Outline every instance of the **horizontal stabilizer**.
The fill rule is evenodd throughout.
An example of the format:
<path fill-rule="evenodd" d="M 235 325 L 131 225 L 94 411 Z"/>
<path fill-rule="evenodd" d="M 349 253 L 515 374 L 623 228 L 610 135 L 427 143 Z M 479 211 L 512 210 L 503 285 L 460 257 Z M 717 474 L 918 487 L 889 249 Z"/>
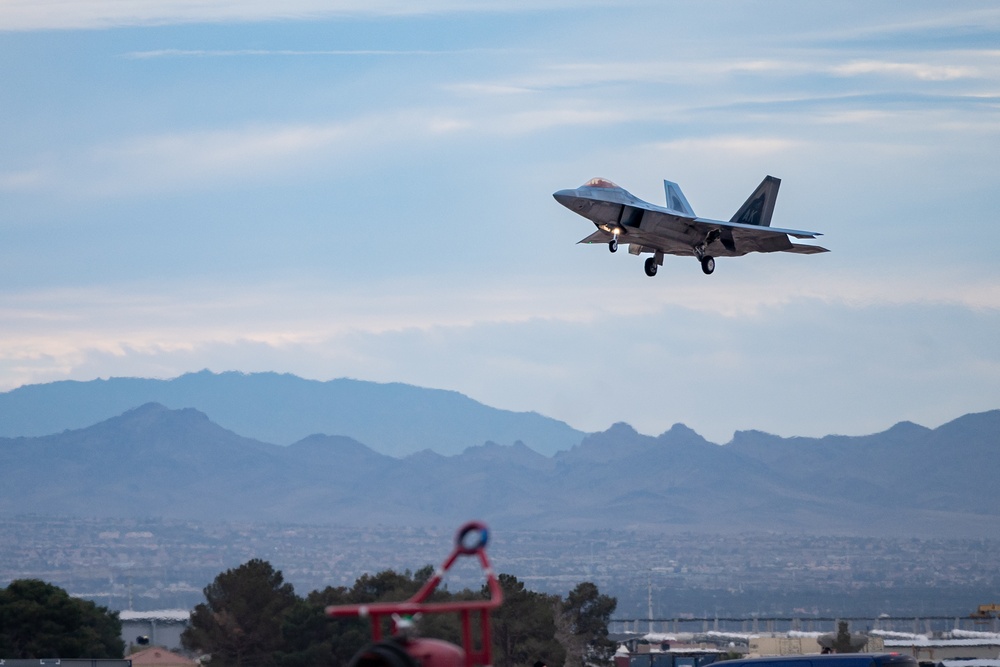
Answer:
<path fill-rule="evenodd" d="M 601 230 L 598 230 L 589 236 L 579 241 L 578 244 L 607 243 L 613 238 L 612 235 Z"/>
<path fill-rule="evenodd" d="M 826 252 L 830 251 L 824 247 L 801 244 L 792 244 L 791 248 L 785 251 L 800 254 L 814 254 Z"/>

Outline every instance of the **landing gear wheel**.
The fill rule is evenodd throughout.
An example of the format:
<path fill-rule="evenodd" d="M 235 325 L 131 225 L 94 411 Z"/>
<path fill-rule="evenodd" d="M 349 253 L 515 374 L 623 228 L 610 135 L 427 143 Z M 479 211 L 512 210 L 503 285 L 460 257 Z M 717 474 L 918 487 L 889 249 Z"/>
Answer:
<path fill-rule="evenodd" d="M 617 239 L 613 239 L 608 242 L 609 249 L 611 253 L 615 253 L 617 251 L 618 247 L 618 241 Z"/>
<path fill-rule="evenodd" d="M 645 264 L 645 272 L 647 276 L 652 277 L 656 275 L 658 266 L 657 265 L 655 258 L 651 257 L 646 259 Z"/>
<path fill-rule="evenodd" d="M 705 274 L 709 275 L 713 273 L 715 269 L 715 261 L 713 257 L 709 256 L 704 256 L 701 260 L 702 269 Z"/>

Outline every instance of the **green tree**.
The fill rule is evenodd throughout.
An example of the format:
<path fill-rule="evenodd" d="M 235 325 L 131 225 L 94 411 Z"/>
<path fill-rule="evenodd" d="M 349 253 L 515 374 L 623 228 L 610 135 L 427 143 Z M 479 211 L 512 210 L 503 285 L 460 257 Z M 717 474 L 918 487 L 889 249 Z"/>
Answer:
<path fill-rule="evenodd" d="M 325 608 L 332 605 L 357 604 L 405 600 L 413 596 L 433 573 L 433 567 L 427 566 L 412 574 L 408 570 L 402 573 L 387 570 L 371 575 L 362 575 L 350 589 L 329 587 L 321 591 L 313 591 L 304 600 L 300 600 L 287 614 L 283 631 L 286 646 L 276 660 L 280 667 L 334 667 L 346 665 L 355 654 L 372 641 L 370 621 L 366 619 L 344 618 L 333 619 L 325 616 Z M 461 640 L 458 619 L 452 614 L 426 614 L 418 620 L 417 629 L 419 636 L 434 637 L 457 643 Z M 448 591 L 436 591 L 431 597 L 431 602 L 452 599 Z M 387 621 L 382 633 L 386 637 L 390 631 Z"/>
<path fill-rule="evenodd" d="M 321 591 L 313 591 L 303 600 L 298 600 L 285 616 L 283 631 L 285 642 L 282 652 L 277 656 L 277 664 L 281 667 L 335 667 L 347 664 L 352 656 L 371 641 L 370 625 L 367 619 L 344 618 L 336 620 L 325 615 L 326 606 L 352 603 L 348 589 L 341 587 L 328 587 Z"/>
<path fill-rule="evenodd" d="M 88 601 L 72 597 L 63 589 L 39 580 L 25 579 L 12 581 L 7 588 L 0 591 L 0 657 L 23 659 L 62 658 L 91 658 L 95 659 L 122 658 L 125 646 L 121 638 L 121 623 L 117 613 Z"/>
<path fill-rule="evenodd" d="M 374 575 L 365 574 L 358 578 L 348 594 L 351 603 L 361 603 L 405 600 L 417 592 L 422 582 L 417 580 L 408 569 L 401 574 L 391 569 L 382 571 Z"/>
<path fill-rule="evenodd" d="M 522 582 L 510 575 L 500 574 L 498 578 L 504 597 L 502 605 L 492 613 L 494 662 L 497 667 L 527 667 L 540 660 L 554 667 L 562 665 L 566 655 L 563 647 L 556 639 L 555 609 L 558 604 L 558 597 L 543 594 L 527 590 Z"/>
<path fill-rule="evenodd" d="M 180 638 L 186 648 L 211 654 L 211 667 L 272 667 L 285 647 L 284 636 L 285 616 L 295 607 L 298 600 L 291 585 L 283 582 L 283 576 L 266 561 L 254 558 L 237 568 L 222 572 L 204 591 L 206 602 L 196 606 L 191 615 L 191 622 Z"/>
<path fill-rule="evenodd" d="M 559 628 L 559 636 L 567 650 L 567 666 L 572 667 L 579 665 L 611 665 L 616 648 L 616 643 L 608 638 L 608 624 L 617 604 L 616 598 L 601 594 L 596 585 L 590 582 L 584 582 L 577 585 L 562 603 L 557 624 Z"/>

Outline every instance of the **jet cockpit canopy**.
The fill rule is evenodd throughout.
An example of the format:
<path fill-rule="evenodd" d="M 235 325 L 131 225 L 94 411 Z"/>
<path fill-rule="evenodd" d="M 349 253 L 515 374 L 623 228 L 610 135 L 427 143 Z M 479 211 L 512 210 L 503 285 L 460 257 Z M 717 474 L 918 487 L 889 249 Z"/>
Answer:
<path fill-rule="evenodd" d="M 581 187 L 607 188 L 610 189 L 621 189 L 619 186 L 609 180 L 600 177 L 596 177 L 591 179 Z"/>

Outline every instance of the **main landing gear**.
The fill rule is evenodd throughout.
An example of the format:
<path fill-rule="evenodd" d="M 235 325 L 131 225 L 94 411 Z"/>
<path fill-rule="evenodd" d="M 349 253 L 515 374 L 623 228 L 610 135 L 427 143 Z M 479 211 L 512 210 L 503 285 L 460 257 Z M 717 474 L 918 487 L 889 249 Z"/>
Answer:
<path fill-rule="evenodd" d="M 695 256 L 699 259 L 703 271 L 707 276 L 713 273 L 715 269 L 715 259 L 711 256 L 706 254 L 706 244 L 702 244 L 694 247 L 693 249 Z M 713 238 L 710 234 L 709 239 Z"/>
<path fill-rule="evenodd" d="M 656 275 L 658 266 L 656 261 L 654 257 L 650 257 L 645 260 L 645 264 L 644 268 L 647 276 L 652 277 Z"/>

